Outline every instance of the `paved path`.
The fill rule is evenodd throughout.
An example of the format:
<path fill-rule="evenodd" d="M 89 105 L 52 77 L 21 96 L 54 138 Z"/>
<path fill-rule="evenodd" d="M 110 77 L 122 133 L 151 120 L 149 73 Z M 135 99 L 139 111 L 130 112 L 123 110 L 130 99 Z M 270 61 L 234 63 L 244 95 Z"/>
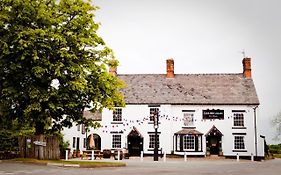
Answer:
<path fill-rule="evenodd" d="M 13 163 L 8 163 L 4 162 L 0 163 L 0 175 L 21 175 L 28 174 L 33 175 L 37 174 L 44 175 L 49 175 L 53 174 L 60 175 L 151 175 L 177 175 L 181 174 L 188 175 L 280 175 L 281 171 L 281 159 L 278 159 L 261 162 L 254 162 L 242 160 L 240 162 L 236 162 L 236 160 L 217 160 L 195 159 L 189 159 L 186 163 L 182 160 L 176 159 L 172 159 L 165 162 L 160 161 L 158 162 L 153 162 L 152 159 L 147 159 L 146 158 L 144 162 L 140 162 L 139 159 L 131 159 L 123 161 L 127 163 L 127 167 L 107 168 L 68 168 L 53 166 L 46 166 L 29 164 Z"/>

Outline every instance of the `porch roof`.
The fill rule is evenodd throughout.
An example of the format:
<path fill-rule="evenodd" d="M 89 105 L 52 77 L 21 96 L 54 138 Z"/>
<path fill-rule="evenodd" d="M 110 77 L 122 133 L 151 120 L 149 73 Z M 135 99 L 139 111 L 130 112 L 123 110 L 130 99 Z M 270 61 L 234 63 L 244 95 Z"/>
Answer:
<path fill-rule="evenodd" d="M 194 129 L 183 129 L 175 133 L 177 135 L 202 135 L 204 134 Z"/>

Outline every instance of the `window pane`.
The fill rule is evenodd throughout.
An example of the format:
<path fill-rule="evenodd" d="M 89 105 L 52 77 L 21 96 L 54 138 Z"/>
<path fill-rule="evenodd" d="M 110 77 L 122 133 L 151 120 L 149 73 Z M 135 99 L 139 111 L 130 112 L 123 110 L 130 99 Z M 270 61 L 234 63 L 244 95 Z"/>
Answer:
<path fill-rule="evenodd" d="M 180 135 L 177 135 L 177 151 L 180 151 L 180 143 L 181 145 L 180 140 Z"/>
<path fill-rule="evenodd" d="M 76 139 L 77 138 L 73 137 L 73 143 L 72 147 L 75 148 L 76 144 Z"/>

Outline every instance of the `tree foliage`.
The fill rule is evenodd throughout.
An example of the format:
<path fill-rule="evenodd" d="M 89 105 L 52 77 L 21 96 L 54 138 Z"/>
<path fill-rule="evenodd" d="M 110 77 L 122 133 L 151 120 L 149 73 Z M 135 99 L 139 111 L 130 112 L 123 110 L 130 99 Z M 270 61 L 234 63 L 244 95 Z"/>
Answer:
<path fill-rule="evenodd" d="M 273 124 L 276 128 L 276 135 L 275 139 L 278 140 L 280 140 L 281 136 L 281 111 L 273 118 L 272 122 Z"/>
<path fill-rule="evenodd" d="M 116 65 L 116 61 L 110 61 L 113 56 L 112 50 L 108 48 L 102 38 L 97 35 L 99 24 L 94 21 L 94 13 L 98 8 L 92 5 L 90 1 L 86 2 L 82 0 L 37 0 L 0 0 L 0 74 L 1 116 L 3 120 L 16 120 L 20 124 L 34 126 L 37 134 L 41 134 L 51 126 L 55 130 L 60 130 L 64 127 L 68 127 L 72 126 L 72 122 L 78 122 L 91 123 L 82 116 L 84 108 L 88 108 L 94 111 L 99 111 L 106 107 L 110 109 L 116 106 L 124 106 L 123 96 L 118 91 L 124 86 L 121 81 L 107 72 L 107 67 Z"/>

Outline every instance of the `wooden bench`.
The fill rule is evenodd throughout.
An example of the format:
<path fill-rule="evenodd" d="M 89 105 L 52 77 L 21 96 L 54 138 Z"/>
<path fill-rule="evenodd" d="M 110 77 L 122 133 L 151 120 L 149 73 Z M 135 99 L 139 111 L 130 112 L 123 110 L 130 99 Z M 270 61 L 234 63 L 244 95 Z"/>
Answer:
<path fill-rule="evenodd" d="M 99 150 L 86 150 L 85 152 L 84 150 L 81 158 L 83 161 L 83 159 L 90 160 L 92 156 L 92 151 L 94 151 L 94 159 L 99 158 L 99 159 L 103 158 L 103 153 Z"/>

